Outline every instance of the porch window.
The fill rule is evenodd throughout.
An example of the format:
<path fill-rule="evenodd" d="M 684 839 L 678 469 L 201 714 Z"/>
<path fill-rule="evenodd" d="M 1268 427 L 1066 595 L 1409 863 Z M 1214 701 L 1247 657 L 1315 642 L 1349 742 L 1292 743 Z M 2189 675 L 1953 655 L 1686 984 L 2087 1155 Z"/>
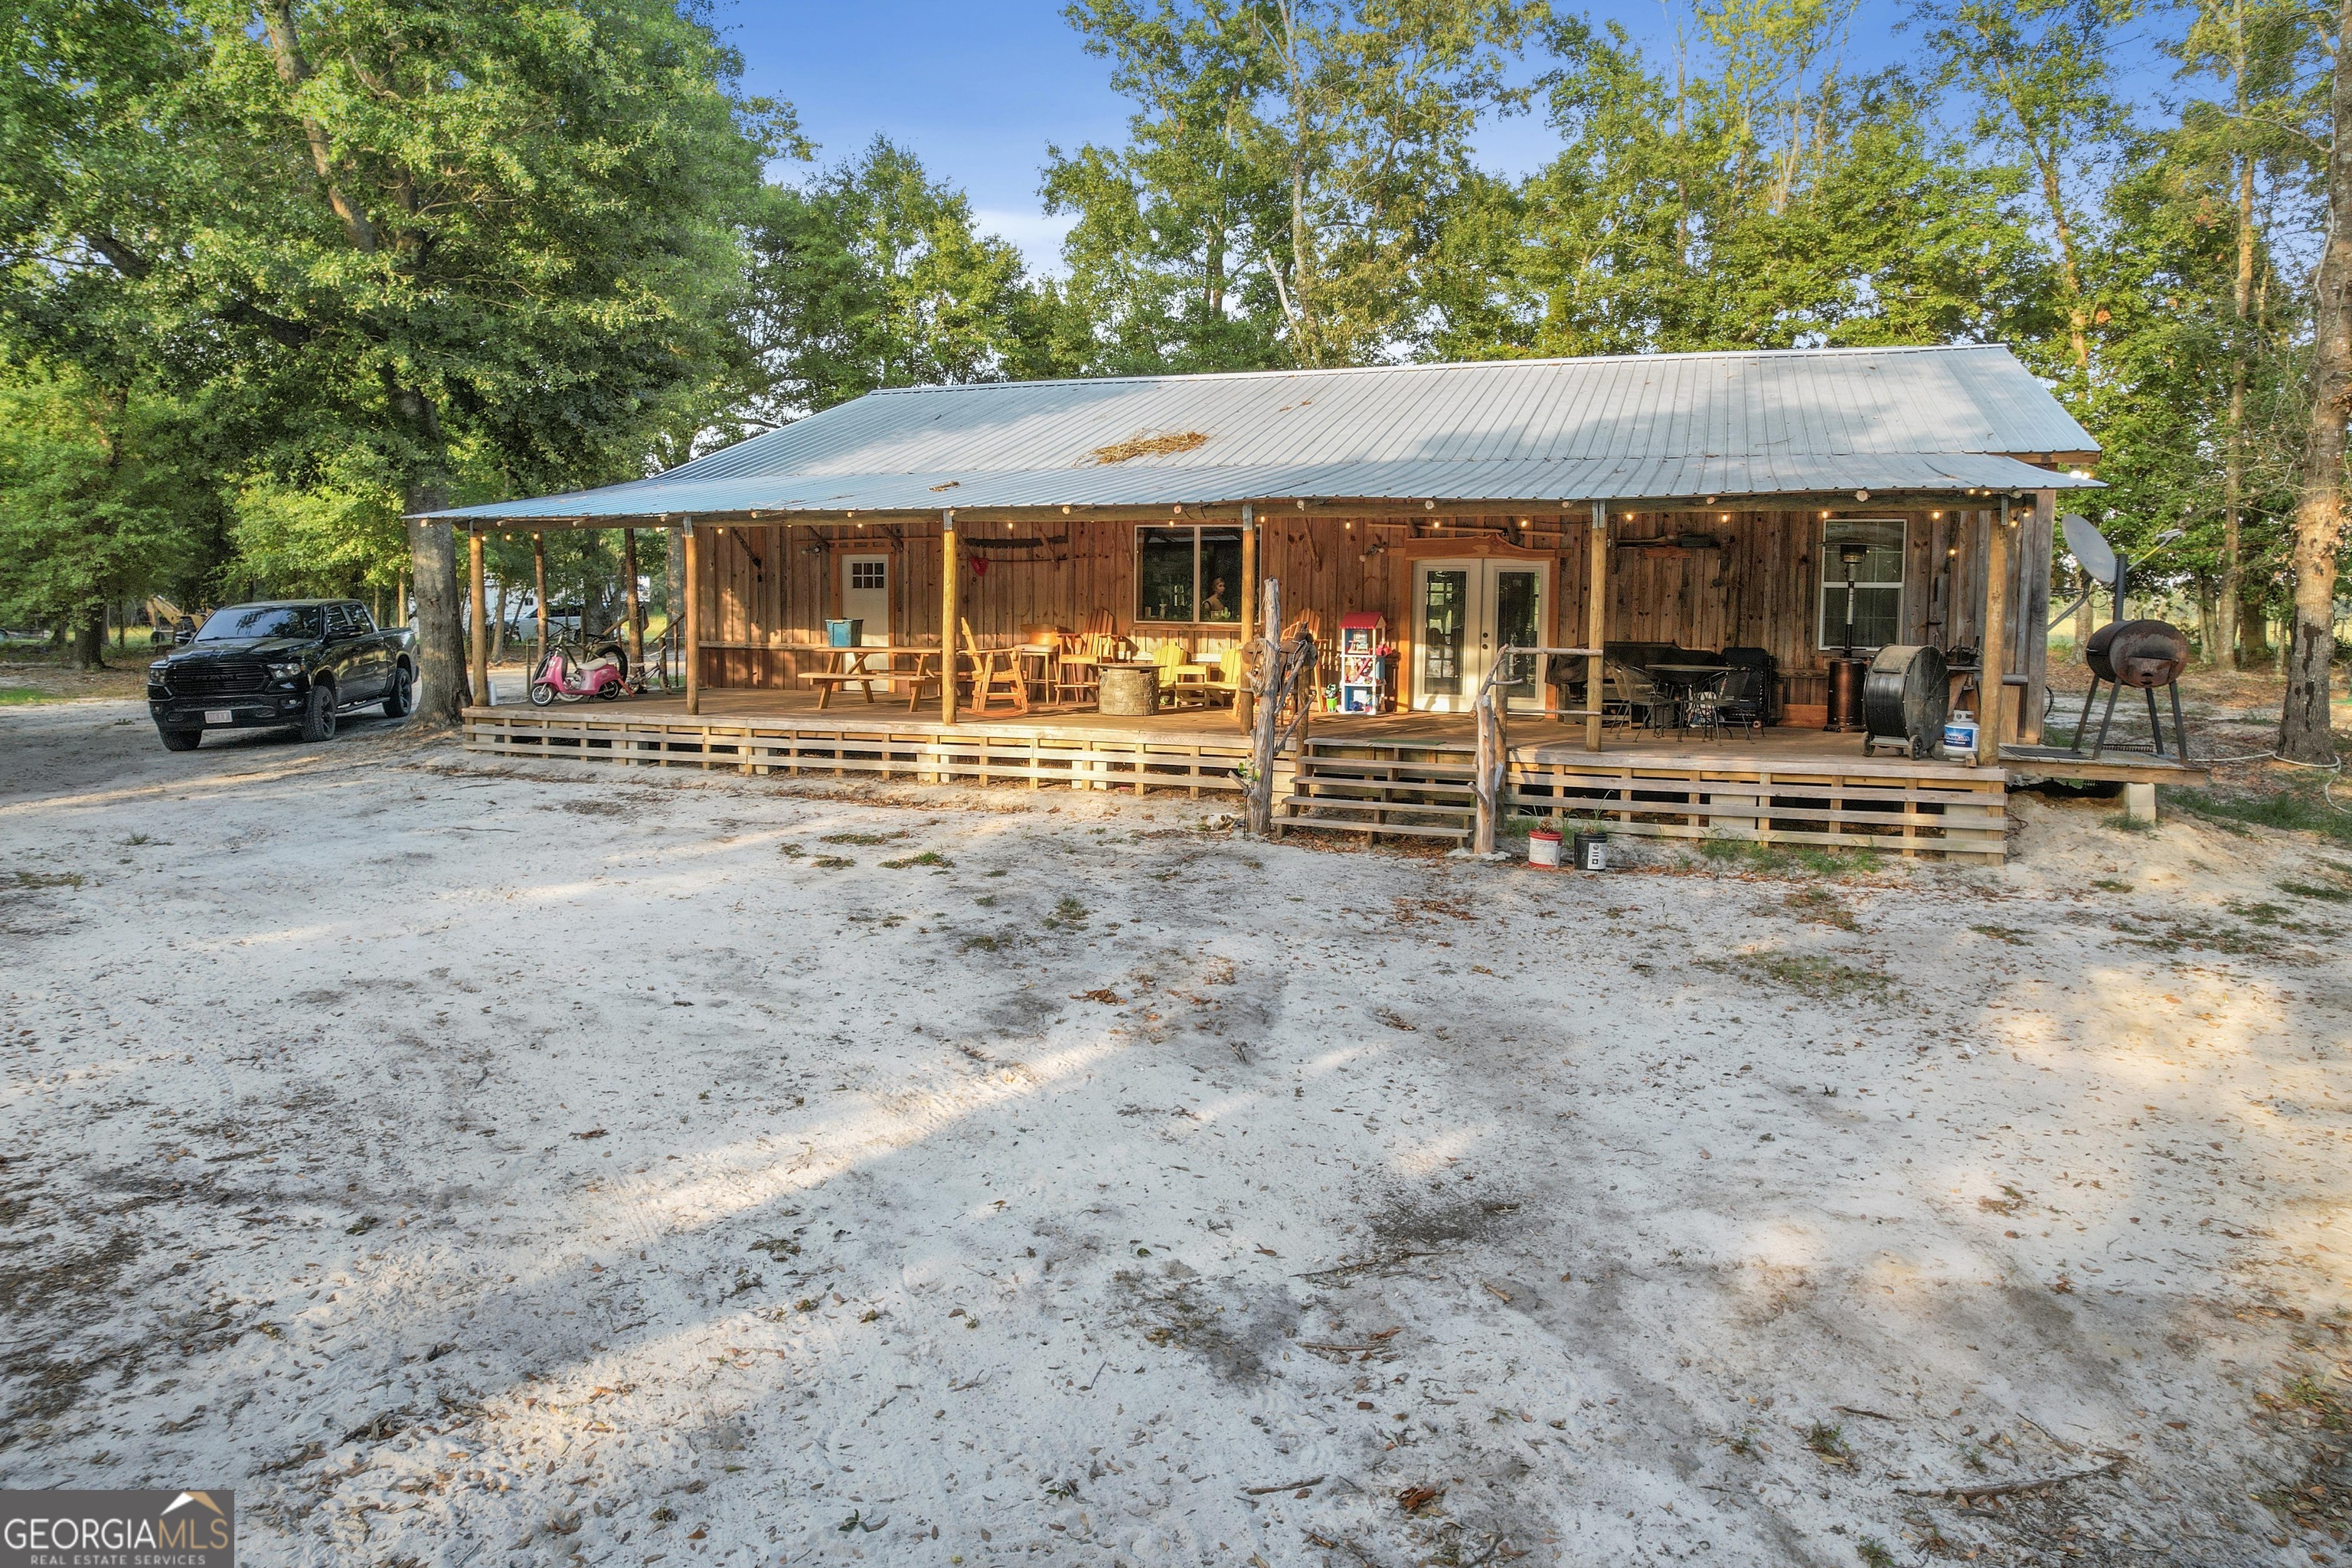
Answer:
<path fill-rule="evenodd" d="M 1177 624 L 1234 623 L 1240 619 L 1242 532 L 1234 527 L 1190 526 L 1139 528 L 1137 537 L 1137 595 L 1135 618 L 1138 623 Z"/>
<path fill-rule="evenodd" d="M 1902 520 L 1827 520 L 1821 522 L 1819 647 L 1825 651 L 1847 646 L 1848 553 L 1859 551 L 1852 567 L 1853 646 L 1865 650 L 1898 641 L 1901 637 L 1903 581 L 1906 523 Z"/>

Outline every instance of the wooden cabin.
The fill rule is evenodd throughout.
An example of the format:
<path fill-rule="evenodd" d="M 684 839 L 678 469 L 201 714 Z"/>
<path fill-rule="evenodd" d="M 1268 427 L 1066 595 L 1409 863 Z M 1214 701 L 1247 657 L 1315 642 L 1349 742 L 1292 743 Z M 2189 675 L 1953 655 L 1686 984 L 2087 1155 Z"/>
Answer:
<path fill-rule="evenodd" d="M 1344 616 L 1378 614 L 1395 649 L 1389 715 L 1442 745 L 1498 647 L 1762 649 L 1771 657 L 1778 753 L 1859 762 L 1862 737 L 1823 734 L 1832 658 L 1893 641 L 1984 651 L 1982 688 L 2000 693 L 1977 763 L 2041 740 L 2044 637 L 2058 491 L 2087 486 L 2096 444 L 2004 347 L 1969 345 L 1678 354 L 956 385 L 878 391 L 638 482 L 440 513 L 472 531 L 599 526 L 681 531 L 688 545 L 688 690 L 667 718 L 855 728 L 887 717 L 854 700 L 816 713 L 824 673 L 838 667 L 827 623 L 856 620 L 865 643 L 936 651 L 966 627 L 983 650 L 1108 627 L 1146 658 L 1171 646 L 1204 664 L 1255 635 L 1261 583 L 1278 582 L 1286 626 L 1305 623 L 1327 641 Z M 1606 730 L 1596 701 L 1562 719 L 1559 694 L 1533 679 L 1514 689 L 1515 743 L 1656 751 L 1657 736 Z M 952 679 L 887 727 L 961 735 L 974 724 L 972 683 Z M 1103 738 L 1100 719 L 1041 689 L 1024 723 Z M 554 744 L 506 708 L 478 710 L 499 747 Z M 1218 721 L 1173 712 L 1128 728 L 1202 733 Z"/>

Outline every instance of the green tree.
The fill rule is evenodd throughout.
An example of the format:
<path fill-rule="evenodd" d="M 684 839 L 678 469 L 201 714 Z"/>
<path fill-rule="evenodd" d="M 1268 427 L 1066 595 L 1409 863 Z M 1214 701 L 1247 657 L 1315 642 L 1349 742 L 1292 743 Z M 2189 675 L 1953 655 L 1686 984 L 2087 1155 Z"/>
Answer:
<path fill-rule="evenodd" d="M 2090 375 L 2092 331 L 2099 306 L 2086 277 L 2086 258 L 2097 246 L 2094 210 L 2101 164 L 2132 132 L 2127 106 L 2114 94 L 2111 53 L 2113 27 L 2128 15 L 2128 0 L 1921 0 L 1918 9 L 1945 83 L 1963 86 L 1977 101 L 1976 135 L 1985 144 L 2014 154 L 2031 175 L 2054 258 L 2056 292 L 2065 322 L 2066 363 L 2078 381 Z"/>
<path fill-rule="evenodd" d="M 795 417 L 885 387 L 1001 378 L 1025 353 L 1024 332 L 1050 305 L 1031 295 L 1018 251 L 1005 240 L 978 234 L 966 195 L 929 177 L 915 156 L 878 137 L 859 157 L 828 171 L 802 188 L 771 187 L 750 235 L 750 279 L 743 320 L 764 381 L 755 409 L 772 421 Z"/>
<path fill-rule="evenodd" d="M 2352 416 L 2352 0 L 2340 0 L 2334 21 L 2326 144 L 2326 227 L 2313 288 L 2313 321 L 2306 431 L 2291 552 L 2294 578 L 2290 642 L 2277 752 L 2286 760 L 2325 765 L 2337 762 L 2332 730 L 2331 674 L 2335 651 L 2335 598 L 2343 542 L 2346 425 Z"/>
<path fill-rule="evenodd" d="M 757 195 L 761 159 L 793 142 L 789 113 L 735 90 L 739 62 L 698 16 L 659 0 L 529 0 L 488 6 L 445 0 L 182 0 L 178 5 L 72 5 L 39 0 L 34 25 L 9 32 L 11 94 L 33 112 L 16 129 L 32 168 L 1 202 L 15 322 L 77 355 L 156 346 L 187 381 L 236 390 L 259 471 L 302 489 L 331 484 L 358 449 L 413 517 L 475 491 L 554 489 L 642 473 L 649 432 L 714 384 L 713 368 L 739 350 L 730 321 L 742 274 L 735 226 Z M 464 696 L 458 598 L 450 529 L 420 520 L 408 526 L 420 634 L 423 713 L 451 720 Z"/>
<path fill-rule="evenodd" d="M 1847 80 L 1833 67 L 1845 13 L 1801 0 L 1692 13 L 1698 47 L 1683 50 L 1669 74 L 1646 63 L 1622 29 L 1568 21 L 1554 29 L 1545 88 L 1564 151 L 1519 193 L 1519 247 L 1490 247 L 1492 316 L 1514 321 L 1508 352 L 1584 353 L 1854 342 L 1984 340 L 2032 330 L 2042 281 L 2037 252 L 2016 210 L 2014 176 L 1978 166 L 1921 120 L 1914 84 L 1898 71 Z"/>
<path fill-rule="evenodd" d="M 1066 249 L 1071 298 L 1096 321 L 1101 369 L 1189 369 L 1274 363 L 1337 364 L 1410 357 L 1432 346 L 1428 310 L 1447 230 L 1493 200 L 1494 186 L 1473 167 L 1469 147 L 1483 116 L 1522 107 L 1528 90 L 1509 81 L 1507 67 L 1546 10 L 1530 0 L 1081 0 L 1066 12 L 1094 51 L 1114 61 L 1113 84 L 1137 102 L 1126 148 L 1052 152 L 1044 188 L 1049 209 L 1078 217 Z"/>
<path fill-rule="evenodd" d="M 2311 8 L 2298 0 L 2200 0 L 2185 33 L 2170 46 L 2185 79 L 2212 79 L 2222 93 L 2183 105 L 2178 126 L 2165 138 L 2170 158 L 2202 186 L 2201 204 L 2218 212 L 2217 187 L 2226 186 L 2232 243 L 2228 319 L 2223 339 L 2231 392 L 2222 421 L 2223 463 L 2216 638 L 2219 653 L 2241 668 L 2261 659 L 2265 592 L 2252 592 L 2246 570 L 2249 471 L 2277 447 L 2254 439 L 2249 399 L 2284 346 L 2279 318 L 2267 308 L 2274 290 L 2269 229 L 2284 204 L 2301 227 L 2312 224 L 2311 199 L 2324 100 L 2311 69 L 2325 47 Z M 2262 554 L 2276 535 L 2266 528 L 2253 548 Z M 2283 517 L 2273 510 L 2264 516 L 2275 525 Z"/>
<path fill-rule="evenodd" d="M 127 391 L 106 387 L 71 365 L 0 362 L 0 614 L 65 626 L 77 661 L 87 668 L 100 663 L 106 603 L 179 587 L 199 574 L 222 526 L 220 509 L 205 485 L 205 454 L 188 446 L 187 432 L 202 427 L 184 404 L 144 387 Z"/>

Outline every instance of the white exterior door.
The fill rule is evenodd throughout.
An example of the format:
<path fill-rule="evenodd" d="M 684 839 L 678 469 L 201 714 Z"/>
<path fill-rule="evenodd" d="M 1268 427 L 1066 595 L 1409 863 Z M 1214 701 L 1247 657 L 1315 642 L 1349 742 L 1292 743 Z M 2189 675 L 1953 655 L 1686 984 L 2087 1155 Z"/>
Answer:
<path fill-rule="evenodd" d="M 1552 572 L 1549 563 L 1500 559 L 1438 560 L 1417 563 L 1414 576 L 1413 621 L 1413 708 L 1449 713 L 1471 711 L 1496 651 L 1503 647 L 1544 645 Z M 1521 660 L 1521 679 L 1507 689 L 1507 701 L 1511 708 L 1538 708 L 1545 705 L 1539 659 Z"/>
<path fill-rule="evenodd" d="M 887 554 L 854 554 L 842 557 L 841 616 L 864 620 L 863 641 L 866 646 L 887 646 L 892 640 L 892 608 L 891 558 Z"/>

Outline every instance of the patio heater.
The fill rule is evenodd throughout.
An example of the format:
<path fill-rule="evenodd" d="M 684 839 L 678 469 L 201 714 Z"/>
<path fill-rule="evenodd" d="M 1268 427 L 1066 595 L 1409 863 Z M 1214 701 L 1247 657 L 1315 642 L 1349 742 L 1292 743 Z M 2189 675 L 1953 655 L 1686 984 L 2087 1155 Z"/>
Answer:
<path fill-rule="evenodd" d="M 1841 650 L 1829 663 L 1830 682 L 1825 731 L 1850 732 L 1864 729 L 1863 693 L 1868 661 L 1856 654 L 1854 647 L 1857 573 L 1867 549 L 1861 542 L 1848 541 L 1838 545 L 1839 559 L 1844 570 L 1844 619 Z"/>

